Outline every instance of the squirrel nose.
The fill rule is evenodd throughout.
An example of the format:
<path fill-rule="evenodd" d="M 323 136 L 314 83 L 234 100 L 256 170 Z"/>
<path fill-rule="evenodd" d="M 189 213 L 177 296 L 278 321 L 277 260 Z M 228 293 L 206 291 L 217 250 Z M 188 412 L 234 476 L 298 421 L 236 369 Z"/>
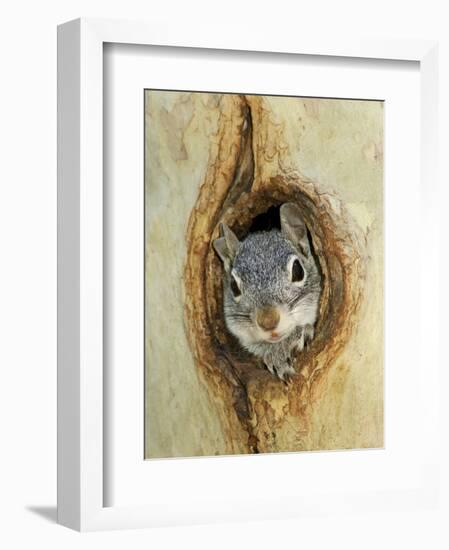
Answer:
<path fill-rule="evenodd" d="M 280 315 L 278 309 L 273 307 L 269 307 L 271 308 L 266 308 L 257 310 L 256 317 L 256 321 L 259 326 L 266 331 L 270 331 L 274 330 L 277 326 L 280 319 Z"/>

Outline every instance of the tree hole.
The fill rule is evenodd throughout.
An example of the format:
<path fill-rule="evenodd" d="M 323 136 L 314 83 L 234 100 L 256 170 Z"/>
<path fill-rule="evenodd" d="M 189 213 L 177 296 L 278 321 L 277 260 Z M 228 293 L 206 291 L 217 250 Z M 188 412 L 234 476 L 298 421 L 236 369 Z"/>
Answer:
<path fill-rule="evenodd" d="M 185 328 L 196 366 L 227 423 L 231 415 L 225 405 L 231 403 L 239 424 L 248 436 L 248 452 L 258 452 L 261 434 L 255 435 L 253 418 L 270 418 L 269 423 L 275 425 L 276 417 L 272 404 L 276 403 L 285 415 L 291 414 L 306 419 L 306 409 L 326 385 L 326 373 L 338 360 L 356 329 L 357 315 L 365 278 L 364 241 L 342 203 L 327 189 L 317 183 L 305 180 L 298 172 L 280 166 L 276 176 L 264 175 L 271 172 L 255 169 L 266 162 L 271 168 L 271 157 L 266 156 L 258 138 L 254 140 L 251 113 L 242 99 L 242 108 L 222 131 L 229 141 L 220 141 L 190 216 L 186 235 L 187 255 L 184 276 Z M 280 229 L 279 208 L 285 202 L 295 203 L 300 209 L 309 233 L 309 242 L 321 271 L 322 289 L 314 339 L 309 347 L 296 355 L 293 365 L 297 374 L 288 390 L 280 380 L 262 367 L 261 360 L 247 353 L 225 327 L 223 309 L 223 266 L 211 243 L 219 236 L 220 222 L 227 224 L 241 241 L 250 232 Z M 235 431 L 231 431 L 230 440 L 234 441 Z M 264 114 L 257 111 L 257 121 Z M 229 420 L 233 430 L 237 427 Z"/>

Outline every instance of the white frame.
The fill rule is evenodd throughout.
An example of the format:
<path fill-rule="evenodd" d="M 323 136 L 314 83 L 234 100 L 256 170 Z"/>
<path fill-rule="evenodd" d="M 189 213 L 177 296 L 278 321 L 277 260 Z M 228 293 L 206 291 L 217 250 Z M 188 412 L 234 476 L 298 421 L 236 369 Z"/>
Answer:
<path fill-rule="evenodd" d="M 187 27 L 181 25 L 163 30 L 156 24 L 102 20 L 81 19 L 61 25 L 58 31 L 58 522 L 78 530 L 144 527 L 172 523 L 171 517 L 150 515 L 145 507 L 125 508 L 104 508 L 103 503 L 103 220 L 103 43 L 147 44 L 166 46 L 212 48 L 287 53 L 418 61 L 420 65 L 422 96 L 421 140 L 422 144 L 421 181 L 428 191 L 423 197 L 423 212 L 427 225 L 426 238 L 435 245 L 430 255 L 438 270 L 438 241 L 436 152 L 437 148 L 437 46 L 435 42 L 414 40 L 390 41 L 359 40 L 355 37 L 346 41 L 260 35 L 233 28 L 232 39 L 226 29 L 207 27 L 201 37 L 192 38 Z M 319 513 L 320 507 L 316 502 L 296 503 L 294 514 Z M 433 477 L 422 480 L 422 491 L 436 495 L 437 480 Z M 405 491 L 399 496 L 403 503 L 419 501 L 420 494 Z M 348 508 L 361 506 L 360 497 L 346 497 Z M 431 361 L 436 373 L 438 361 L 436 346 Z M 366 500 L 374 501 L 377 495 L 366 495 Z M 185 522 L 214 520 L 207 517 Z"/>

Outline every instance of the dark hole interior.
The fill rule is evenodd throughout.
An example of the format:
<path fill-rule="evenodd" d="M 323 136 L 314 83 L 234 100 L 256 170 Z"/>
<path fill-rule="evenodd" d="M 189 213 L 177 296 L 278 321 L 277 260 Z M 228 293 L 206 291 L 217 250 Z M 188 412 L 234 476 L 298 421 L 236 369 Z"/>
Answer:
<path fill-rule="evenodd" d="M 268 231 L 272 229 L 280 229 L 280 205 L 276 206 L 272 206 L 266 211 L 258 215 L 253 219 L 250 227 L 248 233 L 259 231 Z"/>

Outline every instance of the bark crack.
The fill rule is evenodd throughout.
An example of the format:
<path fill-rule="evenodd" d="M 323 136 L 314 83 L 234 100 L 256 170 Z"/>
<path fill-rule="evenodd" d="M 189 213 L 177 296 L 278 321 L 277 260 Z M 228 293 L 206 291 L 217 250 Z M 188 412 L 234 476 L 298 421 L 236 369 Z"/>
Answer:
<path fill-rule="evenodd" d="M 226 96 L 223 100 L 223 111 L 207 174 L 189 221 L 187 236 L 188 257 L 185 270 L 186 300 L 186 330 L 199 371 L 222 411 L 222 420 L 232 452 L 268 452 L 291 445 L 298 451 L 310 448 L 308 428 L 310 412 L 315 398 L 326 391 L 326 373 L 344 348 L 353 328 L 353 319 L 359 305 L 364 274 L 360 262 L 354 263 L 354 258 L 364 256 L 356 233 L 346 219 L 344 207 L 318 185 L 302 178 L 298 171 L 283 172 L 279 163 L 272 169 L 278 171 L 268 177 L 257 163 L 264 162 L 265 138 L 272 135 L 282 139 L 279 128 L 274 132 L 261 99 L 242 96 Z M 323 272 L 324 286 L 316 337 L 310 348 L 296 360 L 297 376 L 288 389 L 258 365 L 258 361 L 241 350 L 225 326 L 222 311 L 221 265 L 210 244 L 218 235 L 218 222 L 226 222 L 240 238 L 245 235 L 255 218 L 272 207 L 291 201 L 301 205 L 307 226 L 311 229 L 313 246 Z"/>

